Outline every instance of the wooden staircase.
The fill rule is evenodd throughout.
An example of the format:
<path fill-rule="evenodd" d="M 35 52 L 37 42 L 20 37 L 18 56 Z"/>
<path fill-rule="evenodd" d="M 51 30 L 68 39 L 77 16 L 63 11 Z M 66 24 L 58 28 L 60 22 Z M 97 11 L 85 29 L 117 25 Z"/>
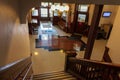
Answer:
<path fill-rule="evenodd" d="M 34 75 L 33 74 L 32 66 L 31 57 L 25 58 L 12 63 L 4 66 L 2 67 L 0 67 L 0 80 L 120 80 L 120 64 L 116 64 L 103 62 L 90 60 L 84 59 L 78 59 L 72 56 L 76 56 L 72 54 L 70 54 L 66 56 L 66 62 L 65 71 L 62 71 L 49 73 Z"/>
<path fill-rule="evenodd" d="M 33 76 L 33 80 L 78 80 L 76 78 L 69 73 L 62 71 L 57 72 L 47 73 L 35 75 Z"/>

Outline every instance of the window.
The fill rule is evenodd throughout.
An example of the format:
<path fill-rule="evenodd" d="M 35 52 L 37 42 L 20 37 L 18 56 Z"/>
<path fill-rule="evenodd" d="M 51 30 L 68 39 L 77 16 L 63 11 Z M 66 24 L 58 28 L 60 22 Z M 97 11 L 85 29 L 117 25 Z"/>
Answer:
<path fill-rule="evenodd" d="M 38 10 L 34 9 L 33 11 L 32 9 L 32 16 L 38 16 Z"/>
<path fill-rule="evenodd" d="M 49 11 L 50 17 L 53 17 L 53 12 L 50 8 Z"/>
<path fill-rule="evenodd" d="M 50 19 L 50 17 L 53 17 L 53 11 L 49 8 L 51 7 L 53 3 L 51 2 L 41 2 L 40 11 L 40 17 L 43 19 Z"/>
<path fill-rule="evenodd" d="M 48 7 L 48 2 L 41 2 L 41 6 L 46 7 Z"/>
<path fill-rule="evenodd" d="M 42 8 L 40 9 L 41 13 L 41 17 L 48 17 L 48 9 L 46 8 Z"/>
<path fill-rule="evenodd" d="M 86 16 L 85 14 L 78 14 L 78 22 L 85 22 Z"/>
<path fill-rule="evenodd" d="M 78 7 L 78 16 L 77 21 L 80 22 L 88 22 L 88 15 L 89 15 L 88 11 L 89 5 L 85 4 L 80 5 L 82 4 L 80 4 Z"/>
<path fill-rule="evenodd" d="M 54 16 L 58 16 L 59 14 L 58 10 L 55 10 L 54 12 Z"/>
<path fill-rule="evenodd" d="M 78 11 L 83 12 L 87 12 L 88 10 L 88 5 L 79 5 Z"/>

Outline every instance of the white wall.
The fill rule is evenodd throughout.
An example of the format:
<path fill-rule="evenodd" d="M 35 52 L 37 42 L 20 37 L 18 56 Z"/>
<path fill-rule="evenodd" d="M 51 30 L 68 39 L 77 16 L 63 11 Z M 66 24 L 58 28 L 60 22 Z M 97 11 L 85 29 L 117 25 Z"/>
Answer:
<path fill-rule="evenodd" d="M 119 63 L 120 65 L 120 6 L 119 6 L 117 14 L 115 18 L 114 25 L 113 23 L 113 28 L 109 39 L 107 45 L 110 49 L 109 54 L 114 64 L 115 63 Z"/>
<path fill-rule="evenodd" d="M 118 6 L 116 5 L 104 5 L 102 13 L 105 11 L 109 11 L 112 12 L 111 16 L 107 18 L 101 16 L 103 15 L 101 13 L 100 23 L 99 21 L 99 26 L 102 26 L 102 24 L 113 24 L 114 22 L 115 16 L 117 12 L 118 8 Z M 92 15 L 93 17 L 94 6 L 96 5 L 92 4 L 91 4 L 89 8 L 89 19 L 88 17 L 89 21 L 88 19 L 88 24 L 91 25 Z"/>
<path fill-rule="evenodd" d="M 100 23 L 99 21 L 99 26 L 101 26 L 101 24 L 113 24 L 114 22 L 115 17 L 118 9 L 118 6 L 116 5 L 104 5 L 102 13 L 105 11 L 109 11 L 112 12 L 110 17 L 105 17 L 107 18 L 101 16 L 103 15 L 101 13 Z"/>
<path fill-rule="evenodd" d="M 0 3 L 0 66 L 3 66 L 4 65 L 20 59 L 23 58 L 28 57 L 30 55 L 29 40 L 28 28 L 26 24 L 20 24 L 19 17 L 18 18 L 19 14 L 18 14 L 19 12 L 18 3 L 17 1 L 5 0 L 1 0 Z"/>
<path fill-rule="evenodd" d="M 88 19 L 88 25 L 91 25 L 91 22 L 93 15 L 95 5 L 93 4 L 92 3 L 89 7 L 89 19 L 88 17 L 89 21 Z"/>

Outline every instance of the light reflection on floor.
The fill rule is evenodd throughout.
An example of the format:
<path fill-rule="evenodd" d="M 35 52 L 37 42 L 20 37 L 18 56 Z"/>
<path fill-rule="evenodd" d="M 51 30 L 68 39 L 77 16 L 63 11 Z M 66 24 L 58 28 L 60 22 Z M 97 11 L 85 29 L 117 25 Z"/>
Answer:
<path fill-rule="evenodd" d="M 48 40 L 49 39 L 49 35 L 47 34 L 43 34 L 45 35 L 41 35 L 41 40 Z"/>
<path fill-rule="evenodd" d="M 41 48 L 35 48 L 35 39 L 36 39 L 40 38 L 41 35 L 41 39 L 41 40 L 45 40 L 52 39 L 53 36 L 52 35 L 58 35 L 57 31 L 55 30 L 53 26 L 49 23 L 44 23 L 42 24 L 41 22 L 41 27 L 39 27 L 38 34 L 39 35 L 31 35 L 30 37 L 31 41 L 30 39 L 31 45 L 31 51 L 33 54 L 32 58 L 33 66 L 32 65 L 34 74 L 40 74 L 48 72 L 62 71 L 64 70 L 65 62 L 65 54 L 61 54 L 64 52 L 58 51 L 53 51 L 49 52 L 48 50 Z M 48 25 L 46 26 L 50 25 L 52 27 L 48 27 L 50 28 L 44 26 Z M 57 37 L 54 36 L 56 39 Z"/>
<path fill-rule="evenodd" d="M 40 25 L 38 32 L 39 30 L 39 35 L 41 36 L 41 40 L 45 40 L 52 39 L 53 34 L 54 35 L 58 35 L 57 31 L 54 29 L 52 23 L 48 22 L 49 23 L 42 23 L 41 21 L 41 27 Z"/>

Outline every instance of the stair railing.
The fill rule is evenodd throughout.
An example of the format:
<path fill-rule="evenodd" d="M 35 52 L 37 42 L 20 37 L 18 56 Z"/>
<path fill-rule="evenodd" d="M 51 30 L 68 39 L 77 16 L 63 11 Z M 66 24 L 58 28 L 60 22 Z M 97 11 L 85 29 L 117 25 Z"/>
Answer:
<path fill-rule="evenodd" d="M 120 72 L 120 65 L 118 65 L 110 63 L 96 61 L 84 59 L 77 59 L 74 57 L 67 57 L 66 70 L 66 71 L 71 73 L 71 74 L 75 76 L 80 80 L 120 80 L 119 77 L 115 76 L 118 75 Z"/>
<path fill-rule="evenodd" d="M 32 66 L 31 57 L 27 57 L 29 58 L 25 58 L 14 62 L 6 65 L 2 67 L 0 67 L 0 80 L 31 80 L 33 71 L 32 70 Z"/>

